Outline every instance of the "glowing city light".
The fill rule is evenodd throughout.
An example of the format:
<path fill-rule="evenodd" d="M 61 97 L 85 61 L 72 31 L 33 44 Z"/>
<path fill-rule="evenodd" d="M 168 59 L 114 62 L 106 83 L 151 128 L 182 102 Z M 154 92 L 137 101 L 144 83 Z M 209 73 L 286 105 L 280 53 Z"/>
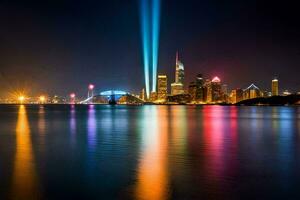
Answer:
<path fill-rule="evenodd" d="M 70 98 L 74 99 L 76 97 L 75 93 L 71 93 L 70 96 Z"/>
<path fill-rule="evenodd" d="M 46 97 L 44 96 L 40 96 L 39 99 L 40 103 L 44 103 L 46 101 Z"/>
<path fill-rule="evenodd" d="M 21 104 L 24 102 L 25 98 L 24 96 L 19 96 L 18 99 Z"/>
<path fill-rule="evenodd" d="M 93 90 L 94 89 L 94 85 L 92 84 L 89 85 L 89 90 Z"/>
<path fill-rule="evenodd" d="M 213 78 L 212 81 L 213 82 L 221 82 L 221 81 L 217 76 Z"/>

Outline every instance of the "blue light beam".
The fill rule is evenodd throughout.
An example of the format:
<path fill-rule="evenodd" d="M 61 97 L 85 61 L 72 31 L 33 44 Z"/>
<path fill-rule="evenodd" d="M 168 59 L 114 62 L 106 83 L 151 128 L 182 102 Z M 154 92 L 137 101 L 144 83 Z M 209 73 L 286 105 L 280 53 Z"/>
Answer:
<path fill-rule="evenodd" d="M 141 32 L 142 38 L 143 54 L 144 70 L 146 93 L 147 98 L 149 97 L 150 93 L 149 73 L 150 61 L 150 50 L 149 25 L 150 27 L 149 21 L 148 0 L 141 0 L 141 7 L 140 11 L 141 17 Z"/>
<path fill-rule="evenodd" d="M 157 86 L 157 71 L 158 61 L 159 45 L 159 41 L 160 23 L 160 0 L 153 0 L 152 7 L 152 92 L 156 92 Z"/>

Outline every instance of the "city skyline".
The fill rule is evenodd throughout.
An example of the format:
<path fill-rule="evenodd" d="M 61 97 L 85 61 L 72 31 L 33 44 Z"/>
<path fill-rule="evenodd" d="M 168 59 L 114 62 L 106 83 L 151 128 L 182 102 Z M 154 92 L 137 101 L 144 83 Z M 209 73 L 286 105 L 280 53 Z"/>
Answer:
<path fill-rule="evenodd" d="M 0 63 L 1 67 L 0 76 L 0 97 L 17 90 L 26 90 L 34 95 L 44 93 L 66 95 L 73 91 L 80 95 L 86 94 L 86 85 L 93 82 L 100 91 L 107 89 L 121 89 L 138 93 L 144 84 L 143 77 L 142 45 L 140 39 L 139 6 L 137 1 L 120 2 L 116 4 L 109 2 L 78 2 L 71 7 L 67 1 L 62 1 L 59 5 L 54 2 L 39 3 L 35 1 L 30 1 L 26 4 L 18 0 L 0 3 L 3 8 L 1 25 L 5 29 L 0 35 L 3 41 L 0 50 Z M 245 88 L 251 83 L 255 83 L 266 90 L 270 88 L 269 80 L 278 76 L 282 90 L 288 89 L 293 92 L 300 90 L 300 84 L 297 79 L 298 67 L 300 63 L 297 48 L 299 41 L 296 36 L 299 27 L 292 25 L 295 20 L 292 12 L 287 12 L 288 8 L 293 10 L 291 5 L 284 5 L 257 3 L 228 1 L 225 6 L 222 2 L 174 1 L 161 1 L 161 30 L 158 73 L 167 74 L 169 83 L 174 82 L 173 78 L 174 70 L 174 54 L 178 49 L 181 59 L 186 67 L 186 86 L 193 80 L 196 74 L 202 73 L 211 77 L 218 76 L 227 83 L 230 88 Z M 280 24 L 277 16 L 270 11 L 283 11 L 286 15 L 280 18 Z M 269 22 L 270 26 L 266 27 L 261 26 L 262 22 Z M 266 16 L 262 15 L 261 10 L 265 11 Z"/>

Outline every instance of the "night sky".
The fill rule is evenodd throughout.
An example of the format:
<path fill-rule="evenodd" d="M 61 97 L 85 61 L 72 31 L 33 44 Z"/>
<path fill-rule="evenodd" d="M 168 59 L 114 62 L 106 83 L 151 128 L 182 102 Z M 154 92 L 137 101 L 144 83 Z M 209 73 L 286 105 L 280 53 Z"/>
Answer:
<path fill-rule="evenodd" d="M 73 91 L 85 96 L 88 83 L 94 83 L 98 91 L 109 89 L 120 89 L 137 93 L 144 85 L 138 0 L 56 0 L 45 0 L 41 1 L 25 0 L 1 0 L 0 8 L 0 97 L 18 90 L 24 90 L 31 95 L 43 93 L 66 95 Z M 169 83 L 174 81 L 175 52 L 179 49 L 181 61 L 185 64 L 186 74 L 186 84 L 193 80 L 197 73 L 203 73 L 207 79 L 217 75 L 232 88 L 244 88 L 254 81 L 260 88 L 270 90 L 271 79 L 276 75 L 280 81 L 280 89 L 289 89 L 293 91 L 300 91 L 300 24 L 298 18 L 298 7 L 295 3 L 287 1 L 280 3 L 257 0 L 244 1 L 240 0 L 202 0 L 162 0 L 161 25 L 159 60 L 158 72 L 167 74 L 169 78 Z"/>

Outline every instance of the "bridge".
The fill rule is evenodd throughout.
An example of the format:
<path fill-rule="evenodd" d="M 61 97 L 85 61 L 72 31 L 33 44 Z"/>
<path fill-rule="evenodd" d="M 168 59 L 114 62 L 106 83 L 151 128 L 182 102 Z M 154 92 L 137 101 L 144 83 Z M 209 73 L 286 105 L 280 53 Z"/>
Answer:
<path fill-rule="evenodd" d="M 108 91 L 99 92 L 101 93 L 92 96 L 80 102 L 80 104 L 113 104 L 111 105 L 118 104 L 143 104 L 144 102 L 143 100 L 136 96 L 127 92 L 119 90 L 106 90 Z"/>

